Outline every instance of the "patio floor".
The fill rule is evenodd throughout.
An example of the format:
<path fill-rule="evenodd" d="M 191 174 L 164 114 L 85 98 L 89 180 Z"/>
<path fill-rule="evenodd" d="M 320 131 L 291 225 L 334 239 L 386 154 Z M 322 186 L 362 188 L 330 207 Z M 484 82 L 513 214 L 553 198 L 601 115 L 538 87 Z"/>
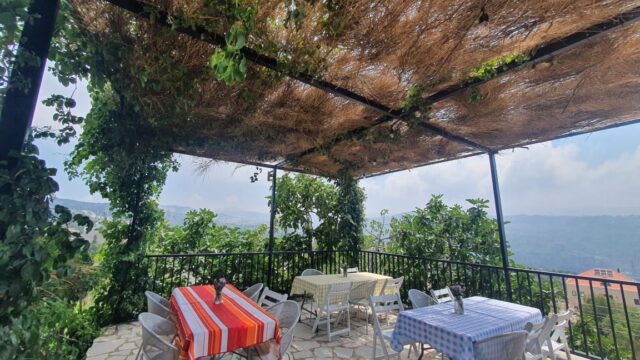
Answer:
<path fill-rule="evenodd" d="M 371 324 L 369 327 L 369 334 L 365 334 L 365 322 L 352 317 L 351 336 L 335 336 L 330 343 L 327 336 L 321 332 L 313 336 L 310 324 L 311 319 L 304 317 L 301 323 L 295 329 L 294 341 L 289 350 L 290 359 L 373 359 L 373 350 L 372 345 L 373 341 Z M 140 331 L 138 323 L 135 321 L 128 323 L 106 327 L 102 336 L 96 339 L 87 353 L 87 360 L 134 360 L 140 344 Z M 428 360 L 442 359 L 434 350 L 425 352 L 423 359 Z M 403 360 L 408 358 L 408 345 L 402 355 Z M 378 347 L 378 356 L 382 355 L 382 349 Z M 583 359 L 574 355 L 571 359 Z M 417 358 L 413 352 L 411 358 Z M 558 356 L 558 359 L 563 359 L 563 356 Z M 394 318 L 390 318 L 392 325 Z M 229 360 L 232 356 L 225 356 Z"/>
<path fill-rule="evenodd" d="M 330 343 L 327 336 L 321 332 L 313 336 L 310 324 L 311 319 L 304 317 L 301 323 L 294 330 L 294 341 L 289 350 L 290 359 L 372 359 L 373 351 L 372 347 L 373 339 L 371 324 L 369 324 L 369 334 L 365 334 L 365 325 L 364 320 L 358 320 L 352 317 L 351 328 L 351 335 L 334 336 Z M 140 344 L 140 331 L 138 323 L 134 322 L 127 323 L 106 327 L 102 336 L 97 338 L 87 353 L 87 360 L 134 360 Z M 425 352 L 424 360 L 440 359 L 440 356 L 436 357 L 434 352 Z M 402 358 L 406 360 L 408 352 L 404 350 Z M 382 355 L 382 350 L 378 346 L 378 355 Z M 230 358 L 232 356 L 225 356 L 225 359 Z M 414 353 L 412 358 L 416 358 Z"/>

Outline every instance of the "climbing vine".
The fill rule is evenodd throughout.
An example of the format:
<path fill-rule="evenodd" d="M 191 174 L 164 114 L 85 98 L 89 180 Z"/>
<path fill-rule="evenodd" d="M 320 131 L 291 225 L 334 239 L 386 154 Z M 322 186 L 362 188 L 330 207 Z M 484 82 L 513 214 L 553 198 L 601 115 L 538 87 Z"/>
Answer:
<path fill-rule="evenodd" d="M 7 161 L 0 162 L 0 237 L 0 280 L 0 325 L 6 325 L 34 302 L 38 300 L 37 287 L 48 281 L 53 273 L 60 277 L 69 274 L 67 262 L 79 252 L 88 250 L 89 244 L 81 235 L 76 226 L 90 231 L 93 225 L 88 217 L 78 214 L 73 215 L 67 208 L 60 206 L 50 207 L 53 194 L 59 189 L 53 178 L 57 170 L 46 167 L 45 162 L 37 157 L 37 148 L 33 145 L 29 144 L 23 154 L 12 153 L 9 160 L 16 164 L 11 167 L 7 167 Z"/>

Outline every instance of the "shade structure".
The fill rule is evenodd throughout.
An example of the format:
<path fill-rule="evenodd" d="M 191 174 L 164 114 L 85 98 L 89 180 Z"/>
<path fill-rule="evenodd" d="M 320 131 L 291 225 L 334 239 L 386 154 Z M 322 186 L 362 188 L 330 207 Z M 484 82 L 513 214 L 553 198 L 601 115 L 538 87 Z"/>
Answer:
<path fill-rule="evenodd" d="M 280 163 L 284 169 L 334 177 L 344 170 L 356 177 L 370 176 L 554 139 L 562 136 L 631 123 L 639 119 L 640 45 L 638 20 L 640 1 L 399 1 L 342 1 L 329 10 L 323 2 L 300 2 L 306 15 L 301 24 L 284 26 L 288 11 L 281 1 L 259 1 L 255 31 L 247 42 L 245 56 L 250 62 L 245 80 L 230 86 L 215 80 L 209 66 L 209 58 L 231 26 L 228 19 L 197 1 L 74 0 L 75 16 L 85 32 L 108 43 L 125 44 L 133 55 L 122 68 L 138 81 L 143 67 L 160 57 L 170 57 L 177 68 L 145 74 L 145 82 L 177 75 L 191 80 L 191 90 L 197 93 L 187 121 L 165 122 L 159 132 L 167 137 L 167 148 L 177 152 L 242 163 Z M 146 111 L 167 112 L 180 89 L 176 93 L 162 92 L 145 94 Z M 172 19 L 187 18 L 199 25 L 187 29 L 150 20 L 151 9 Z"/>

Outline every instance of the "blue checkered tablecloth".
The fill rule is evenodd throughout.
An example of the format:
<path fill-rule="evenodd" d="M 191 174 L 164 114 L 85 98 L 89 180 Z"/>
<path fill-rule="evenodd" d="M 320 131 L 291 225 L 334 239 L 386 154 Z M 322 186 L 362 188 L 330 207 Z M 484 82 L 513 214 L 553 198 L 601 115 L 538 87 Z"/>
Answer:
<path fill-rule="evenodd" d="M 445 303 L 417 309 L 401 312 L 398 318 L 392 335 L 391 346 L 395 351 L 401 351 L 404 344 L 420 342 L 429 345 L 453 360 L 459 360 L 474 359 L 473 343 L 477 341 L 508 332 L 522 330 L 527 322 L 537 323 L 542 321 L 542 315 L 539 309 L 482 297 L 471 297 L 464 300 L 465 313 L 461 315 L 453 314 L 453 303 Z"/>

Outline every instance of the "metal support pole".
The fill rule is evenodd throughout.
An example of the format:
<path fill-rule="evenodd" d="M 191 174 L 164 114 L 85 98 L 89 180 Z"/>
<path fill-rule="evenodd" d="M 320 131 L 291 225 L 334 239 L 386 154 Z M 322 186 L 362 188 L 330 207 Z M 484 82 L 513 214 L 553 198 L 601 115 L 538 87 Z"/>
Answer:
<path fill-rule="evenodd" d="M 505 283 L 507 299 L 508 301 L 512 301 L 512 296 L 511 281 L 509 273 L 509 263 L 506 238 L 504 224 L 501 199 L 495 157 L 495 152 L 490 152 L 489 156 L 494 198 L 500 243 L 502 262 L 503 269 L 505 277 Z"/>
<path fill-rule="evenodd" d="M 269 231 L 268 256 L 268 270 L 267 283 L 269 287 L 272 287 L 273 267 L 273 251 L 275 236 L 274 237 L 275 225 L 276 207 L 276 203 L 277 167 L 275 167 L 270 173 L 272 183 L 271 188 L 270 226 Z"/>
<path fill-rule="evenodd" d="M 10 151 L 21 151 L 30 127 L 37 102 L 38 95 L 54 30 L 55 22 L 59 6 L 59 0 L 32 0 L 27 13 L 32 17 L 30 21 L 25 22 L 16 54 L 16 59 L 31 59 L 34 55 L 37 59 L 35 66 L 32 61 L 16 62 L 11 71 L 8 84 L 9 86 L 4 97 L 2 111 L 0 115 L 0 160 L 6 160 Z M 23 82 L 26 86 L 13 86 Z"/>

